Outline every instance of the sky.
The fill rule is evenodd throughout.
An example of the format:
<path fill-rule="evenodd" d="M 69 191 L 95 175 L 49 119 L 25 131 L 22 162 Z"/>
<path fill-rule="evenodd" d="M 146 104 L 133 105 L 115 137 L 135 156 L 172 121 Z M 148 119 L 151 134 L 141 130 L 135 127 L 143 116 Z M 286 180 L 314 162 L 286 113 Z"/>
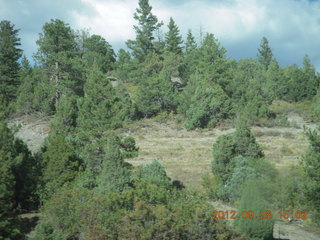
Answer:
<path fill-rule="evenodd" d="M 294 64 L 301 65 L 304 55 L 308 55 L 316 69 L 320 73 L 320 0 L 180 0 L 148 0 L 153 8 L 152 12 L 164 23 L 162 31 L 165 35 L 170 17 L 174 19 L 177 24 L 184 39 L 189 28 L 199 41 L 201 32 L 213 33 L 218 40 L 227 50 L 227 56 L 234 59 L 247 58 L 255 58 L 262 37 L 267 37 L 275 57 L 282 66 Z M 31 60 L 32 56 L 37 50 L 36 42 L 44 24 L 52 19 L 60 19 L 69 24 L 75 30 L 87 29 L 92 34 L 97 34 L 102 36 L 113 46 L 116 51 L 120 48 L 126 48 L 125 41 L 136 37 L 133 27 L 136 23 L 133 17 L 135 10 L 138 6 L 138 0 L 0 0 L 0 20 L 9 20 L 20 30 L 19 34 L 25 55 Z"/>

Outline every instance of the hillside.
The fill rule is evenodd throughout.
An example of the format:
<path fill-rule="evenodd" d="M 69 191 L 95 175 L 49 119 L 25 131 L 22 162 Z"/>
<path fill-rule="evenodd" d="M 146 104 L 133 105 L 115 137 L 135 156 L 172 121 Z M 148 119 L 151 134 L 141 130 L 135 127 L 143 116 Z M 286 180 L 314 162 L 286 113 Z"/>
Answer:
<path fill-rule="evenodd" d="M 125 135 L 129 135 L 134 137 L 140 150 L 139 156 L 128 161 L 135 166 L 148 163 L 154 159 L 159 160 L 165 167 L 170 177 L 175 180 L 180 180 L 187 186 L 197 188 L 200 183 L 202 175 L 210 172 L 212 156 L 212 145 L 220 135 L 226 134 L 235 130 L 232 128 L 224 128 L 204 129 L 188 131 L 173 120 L 167 120 L 166 122 L 160 123 L 152 119 L 145 119 L 133 123 L 118 131 Z M 292 164 L 298 164 L 300 156 L 304 153 L 308 145 L 307 140 L 303 133 L 303 126 L 313 129 L 317 126 L 306 121 L 302 117 L 295 113 L 289 113 L 288 120 L 293 127 L 275 127 L 271 128 L 263 127 L 253 127 L 252 130 L 257 140 L 263 148 L 266 157 L 270 162 L 274 163 L 277 169 L 281 170 Z M 10 121 L 10 126 L 22 124 L 16 136 L 24 140 L 32 151 L 39 150 L 50 129 L 49 125 L 51 118 L 33 115 L 15 118 Z"/>

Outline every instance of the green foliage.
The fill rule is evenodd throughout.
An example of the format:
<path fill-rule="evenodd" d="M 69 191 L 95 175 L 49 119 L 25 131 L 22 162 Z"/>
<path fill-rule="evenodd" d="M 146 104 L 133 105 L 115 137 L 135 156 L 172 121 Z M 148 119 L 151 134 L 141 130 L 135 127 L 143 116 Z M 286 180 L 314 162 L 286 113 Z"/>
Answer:
<path fill-rule="evenodd" d="M 226 49 L 222 47 L 218 41 L 214 36 L 215 35 L 207 33 L 203 40 L 202 44 L 199 48 L 199 62 L 198 69 L 200 72 L 205 74 L 205 77 L 210 78 L 214 77 L 214 73 L 212 77 L 210 75 L 215 72 L 216 62 L 220 59 L 226 58 L 225 57 L 226 53 Z"/>
<path fill-rule="evenodd" d="M 50 137 L 51 136 L 67 136 L 68 134 L 73 132 L 76 126 L 76 121 L 78 113 L 77 100 L 78 99 L 74 96 L 70 95 L 71 96 L 65 95 L 60 99 L 58 107 L 56 111 L 55 117 L 51 125 Z"/>
<path fill-rule="evenodd" d="M 43 152 L 43 171 L 42 182 L 43 180 L 42 199 L 44 200 L 50 198 L 54 192 L 61 187 L 66 183 L 73 181 L 77 175 L 80 169 L 81 165 L 81 161 L 78 159 L 73 150 L 65 141 L 64 137 L 60 136 L 56 136 L 49 140 L 47 149 Z"/>
<path fill-rule="evenodd" d="M 240 118 L 238 121 L 236 131 L 230 134 L 220 136 L 217 141 L 213 146 L 213 151 L 212 172 L 221 179 L 223 185 L 228 182 L 227 181 L 231 179 L 233 172 L 235 168 L 235 157 L 241 155 L 245 157 L 257 159 L 263 157 L 263 153 L 261 148 L 254 138 L 248 125 L 246 120 Z"/>
<path fill-rule="evenodd" d="M 169 186 L 171 183 L 171 179 L 168 177 L 164 167 L 163 167 L 159 161 L 155 160 L 152 161 L 152 162 L 144 166 L 140 169 L 139 168 L 138 174 L 139 178 L 145 179 L 149 182 L 155 184 L 159 186 Z"/>
<path fill-rule="evenodd" d="M 259 217 L 264 215 L 260 212 L 262 211 L 266 212 L 270 208 L 265 200 L 263 190 L 264 192 L 264 181 L 260 179 L 254 179 L 247 182 L 246 187 L 245 187 L 240 201 L 240 205 L 238 211 L 239 213 L 243 213 L 243 211 L 254 211 L 254 218 L 250 219 L 251 218 L 242 218 L 236 219 L 234 225 L 241 231 L 239 232 L 246 234 L 249 238 L 265 239 L 263 240 L 273 239 L 273 229 L 274 219 L 260 219 Z"/>
<path fill-rule="evenodd" d="M 123 158 L 128 158 L 137 157 L 138 155 L 139 148 L 136 146 L 136 142 L 134 138 L 130 136 L 126 137 L 124 137 L 121 141 L 121 148 L 123 149 L 122 154 L 125 157 Z"/>
<path fill-rule="evenodd" d="M 234 168 L 234 163 L 233 159 L 236 155 L 237 153 L 235 151 L 236 147 L 233 138 L 234 138 L 232 134 L 227 134 L 219 137 L 216 142 L 213 146 L 213 151 L 212 172 L 219 177 L 223 182 L 226 182 L 228 178 L 229 179 L 232 172 Z"/>
<path fill-rule="evenodd" d="M 255 59 L 241 59 L 234 67 L 232 74 L 233 78 L 228 85 L 226 83 L 226 92 L 230 95 L 232 100 L 234 104 L 234 108 L 238 111 L 241 109 L 242 114 L 245 114 L 250 121 L 253 122 L 260 118 L 268 118 L 270 114 L 269 110 L 269 106 L 272 101 L 272 96 L 268 92 L 266 85 L 271 83 L 266 81 L 266 77 L 262 67 Z"/>
<path fill-rule="evenodd" d="M 310 130 L 306 132 L 310 145 L 302 160 L 305 177 L 304 190 L 305 197 L 308 204 L 311 208 L 316 214 L 320 214 L 320 195 L 319 197 L 320 191 L 320 160 L 319 162 L 320 156 L 320 137 L 319 133 L 315 130 Z M 318 219 L 314 219 L 315 222 L 318 222 Z"/>
<path fill-rule="evenodd" d="M 13 159 L 8 152 L 1 148 L 0 151 L 0 239 L 16 239 L 17 235 L 19 235 L 19 231 L 15 225 L 14 220 L 15 216 L 12 212 L 13 209 L 13 205 L 15 182 L 11 167 L 13 163 Z"/>
<path fill-rule="evenodd" d="M 229 115 L 230 111 L 230 102 L 227 96 L 224 92 L 219 85 L 215 85 L 207 88 L 198 87 L 195 91 L 194 95 L 191 99 L 190 106 L 186 113 L 186 121 L 185 125 L 186 129 L 190 130 L 196 128 L 202 128 L 210 126 L 214 127 L 218 122 L 220 120 L 225 118 Z"/>
<path fill-rule="evenodd" d="M 168 29 L 169 29 L 166 35 L 166 50 L 169 52 L 176 54 L 181 54 L 182 52 L 182 48 L 180 45 L 183 43 L 182 38 L 179 33 L 179 29 L 172 18 L 171 17 L 168 25 Z"/>
<path fill-rule="evenodd" d="M 311 118 L 315 121 L 320 121 L 320 94 L 318 91 L 317 95 L 314 96 L 312 100 L 311 107 Z"/>
<path fill-rule="evenodd" d="M 285 78 L 283 69 L 281 68 L 280 67 L 277 61 L 273 60 L 270 64 L 267 71 L 265 73 L 266 80 L 264 88 L 264 92 L 272 99 L 281 98 L 285 95 L 288 90 L 287 87 L 286 78 Z"/>
<path fill-rule="evenodd" d="M 199 60 L 198 55 L 199 51 L 197 49 L 197 45 L 193 36 L 191 30 L 189 30 L 187 35 L 187 39 L 185 45 L 185 53 L 183 56 L 183 61 L 181 66 L 179 70 L 180 70 L 180 74 L 184 82 L 186 83 L 189 81 L 190 77 L 193 73 L 195 73 Z"/>
<path fill-rule="evenodd" d="M 248 124 L 248 121 L 244 118 L 240 116 L 237 122 L 236 130 L 234 136 L 234 142 L 236 146 L 235 148 L 235 152 L 239 155 L 252 158 L 260 158 L 264 156 L 260 145 L 256 142 L 255 138 L 251 132 L 250 127 Z"/>
<path fill-rule="evenodd" d="M 130 186 L 130 174 L 124 163 L 123 159 L 123 155 L 120 150 L 121 142 L 120 138 L 115 135 L 110 135 L 108 139 L 107 146 L 107 150 L 104 159 L 102 163 L 102 169 L 100 174 L 97 179 L 98 186 L 97 187 L 97 191 L 101 193 L 115 192 L 119 192 L 123 191 Z"/>
<path fill-rule="evenodd" d="M 139 0 L 139 8 L 137 8 L 133 18 L 138 21 L 138 25 L 134 26 L 134 30 L 136 31 L 136 39 L 127 41 L 127 45 L 132 51 L 133 56 L 137 58 L 141 62 L 145 61 L 145 57 L 155 49 L 154 44 L 154 32 L 161 27 L 162 23 L 159 23 L 157 17 L 151 13 L 152 8 L 149 3 L 149 0 Z"/>
<path fill-rule="evenodd" d="M 232 174 L 230 178 L 227 182 L 225 187 L 223 188 L 222 189 L 223 193 L 221 195 L 221 189 L 220 192 L 220 196 L 222 195 L 226 195 L 226 199 L 227 199 L 232 202 L 235 202 L 240 199 L 241 195 L 244 185 L 244 183 L 250 179 L 252 179 L 258 177 L 258 173 L 257 172 L 254 168 L 249 165 L 249 161 L 247 159 L 240 155 L 240 156 L 235 157 L 234 161 L 235 167 Z"/>
<path fill-rule="evenodd" d="M 15 153 L 15 164 L 13 167 L 13 173 L 15 177 L 15 201 L 17 206 L 23 210 L 32 210 L 36 209 L 39 202 L 39 197 L 37 192 L 41 174 L 41 167 L 38 158 L 32 155 L 27 146 L 21 139 L 15 139 L 14 143 Z"/>
<path fill-rule="evenodd" d="M 14 139 L 13 135 L 3 119 L 0 119 L 0 239 L 21 239 L 17 218 L 17 211 L 22 210 L 29 210 L 34 209 L 37 203 L 36 189 L 39 173 L 37 170 L 37 163 L 23 142 L 18 139 Z"/>
<path fill-rule="evenodd" d="M 87 80 L 84 89 L 85 96 L 78 101 L 79 113 L 78 117 L 77 122 L 78 127 L 82 130 L 89 131 L 93 131 L 93 134 L 101 134 L 101 131 L 110 129 L 114 129 L 120 127 L 126 115 L 126 114 L 122 112 L 127 110 L 123 104 L 122 100 L 117 97 L 115 89 L 112 86 L 109 80 L 100 71 L 96 69 L 92 69 L 88 74 Z"/>
<path fill-rule="evenodd" d="M 93 167 L 99 165 L 103 154 L 105 152 L 104 147 L 106 143 L 106 131 L 121 127 L 123 123 L 131 114 L 130 112 L 131 102 L 128 96 L 124 97 L 125 94 L 118 91 L 114 88 L 106 77 L 106 76 L 96 69 L 92 69 L 88 74 L 88 78 L 84 88 L 85 97 L 78 99 L 78 107 L 79 111 L 77 121 L 76 136 L 74 140 L 78 150 L 82 158 Z"/>
<path fill-rule="evenodd" d="M 86 60 L 87 64 L 88 67 L 92 67 L 94 63 L 97 64 L 98 68 L 104 73 L 106 73 L 114 68 L 115 59 L 115 55 L 113 50 L 110 44 L 102 37 L 98 35 L 92 35 L 91 37 L 85 38 L 83 42 L 84 54 L 83 58 Z"/>
<path fill-rule="evenodd" d="M 299 68 L 295 65 L 289 66 L 284 69 L 284 73 L 286 80 L 285 84 L 287 91 L 281 99 L 292 101 L 296 102 L 304 100 L 309 99 L 316 95 L 319 84 L 319 78 L 316 74 L 316 72 L 309 59 L 308 56 L 305 56 L 303 62 L 303 68 Z"/>
<path fill-rule="evenodd" d="M 43 221 L 35 227 L 35 234 L 31 237 L 28 239 L 35 240 L 65 240 L 66 238 L 62 232 L 58 229 L 55 229 L 49 222 Z"/>
<path fill-rule="evenodd" d="M 49 98 L 45 99 L 45 102 L 53 101 L 56 108 L 57 107 L 61 96 L 67 92 L 72 92 L 72 93 L 80 96 L 83 94 L 84 72 L 83 62 L 80 58 L 80 54 L 77 48 L 76 37 L 69 25 L 58 19 L 52 19 L 49 23 L 45 23 L 43 27 L 43 33 L 39 33 L 39 38 L 36 43 L 39 47 L 37 54 L 35 56 L 37 60 L 46 71 L 46 74 L 50 80 L 51 86 L 49 90 L 43 89 L 43 92 L 54 91 L 53 99 Z"/>
<path fill-rule="evenodd" d="M 138 103 L 138 110 L 142 117 L 151 117 L 162 111 L 168 111 L 166 112 L 174 111 L 177 103 L 176 98 L 177 91 L 175 87 L 170 80 L 170 74 L 163 67 L 162 62 L 157 62 L 157 56 L 155 55 L 151 57 L 151 60 L 148 65 L 145 69 L 145 77 L 143 77 L 139 83 L 136 102 Z"/>
<path fill-rule="evenodd" d="M 217 192 L 219 185 L 219 180 L 216 176 L 211 173 L 207 173 L 209 174 L 202 175 L 201 180 L 201 185 L 209 199 L 216 199 L 217 197 Z"/>
<path fill-rule="evenodd" d="M 303 187 L 304 181 L 303 170 L 302 166 L 290 166 L 283 174 L 279 180 L 280 188 L 281 189 L 279 193 L 279 202 L 280 206 L 289 211 L 295 210 L 301 208 L 301 206 L 304 206 L 303 202 L 304 198 L 304 185 Z"/>
<path fill-rule="evenodd" d="M 190 29 L 189 29 L 187 34 L 187 38 L 185 44 L 185 52 L 188 53 L 189 53 L 197 48 L 197 45 L 194 37 Z"/>
<path fill-rule="evenodd" d="M 20 67 L 18 61 L 22 55 L 22 50 L 18 48 L 21 44 L 18 35 L 19 30 L 15 29 L 15 26 L 11 22 L 6 20 L 1 20 L 0 24 L 0 111 L 2 111 L 1 106 L 5 107 L 15 99 L 17 95 L 17 90 L 20 83 L 18 75 Z"/>
<path fill-rule="evenodd" d="M 258 59 L 259 63 L 263 66 L 265 70 L 267 70 L 273 58 L 273 54 L 271 48 L 269 47 L 269 43 L 266 37 L 263 37 L 261 41 L 260 47 L 258 50 Z"/>
<path fill-rule="evenodd" d="M 116 75 L 121 81 L 126 82 L 135 82 L 140 75 L 141 75 L 141 71 L 140 66 L 136 59 L 132 59 L 130 53 L 124 50 L 125 49 L 120 49 L 117 55 L 117 62 L 115 63 L 116 69 Z"/>
<path fill-rule="evenodd" d="M 43 69 L 36 66 L 23 80 L 22 84 L 20 86 L 18 91 L 19 95 L 17 99 L 17 112 L 25 114 L 29 114 L 33 112 L 40 112 L 49 115 L 53 114 L 55 110 L 55 87 L 54 82 L 50 80 Z"/>

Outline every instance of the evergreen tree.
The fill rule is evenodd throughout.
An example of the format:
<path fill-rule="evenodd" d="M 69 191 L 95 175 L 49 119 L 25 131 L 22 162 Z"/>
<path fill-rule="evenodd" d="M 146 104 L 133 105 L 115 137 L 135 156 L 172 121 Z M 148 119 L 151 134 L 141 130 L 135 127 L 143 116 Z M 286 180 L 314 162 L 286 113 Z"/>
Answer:
<path fill-rule="evenodd" d="M 282 98 L 287 90 L 287 84 L 283 81 L 285 80 L 284 76 L 283 71 L 280 67 L 277 61 L 273 60 L 270 64 L 267 71 L 266 72 L 266 82 L 264 87 L 264 91 L 269 97 L 273 99 L 278 98 Z"/>
<path fill-rule="evenodd" d="M 319 78 L 316 74 L 315 70 L 311 63 L 309 58 L 306 56 L 303 62 L 303 68 L 299 68 L 297 65 L 293 65 L 289 66 L 284 69 L 284 74 L 285 80 L 284 84 L 287 90 L 283 96 L 282 99 L 289 101 L 297 102 L 302 100 L 309 99 L 316 95 L 319 84 Z"/>
<path fill-rule="evenodd" d="M 197 45 L 194 37 L 190 29 L 189 28 L 187 35 L 187 37 L 185 45 L 185 51 L 187 54 L 196 49 L 197 47 Z"/>
<path fill-rule="evenodd" d="M 106 73 L 114 68 L 115 58 L 115 54 L 110 44 L 102 37 L 98 35 L 93 35 L 88 38 L 84 39 L 83 45 L 84 51 L 84 57 L 86 60 L 89 67 L 93 66 L 94 62 L 98 65 L 99 69 L 100 70 L 104 73 Z"/>
<path fill-rule="evenodd" d="M 213 34 L 210 34 L 208 32 L 204 38 L 199 50 L 200 50 L 200 56 L 201 62 L 200 60 L 199 70 L 204 72 L 208 72 L 209 69 L 210 71 L 210 66 L 214 66 L 212 65 L 220 58 L 225 58 L 226 50 L 226 49 L 222 47 L 218 41 L 214 36 Z"/>
<path fill-rule="evenodd" d="M 217 141 L 213 146 L 213 152 L 212 171 L 215 175 L 219 177 L 224 185 L 231 177 L 233 171 L 235 167 L 235 157 L 241 155 L 245 157 L 256 159 L 263 157 L 263 153 L 260 145 L 256 142 L 255 138 L 252 134 L 247 121 L 240 116 L 237 123 L 237 127 L 235 132 L 230 134 L 220 136 Z"/>
<path fill-rule="evenodd" d="M 249 180 L 244 189 L 240 202 L 238 213 L 243 215 L 236 219 L 235 220 L 235 225 L 241 232 L 245 234 L 251 239 L 256 239 L 269 240 L 273 239 L 273 227 L 274 221 L 271 215 L 270 219 L 266 217 L 269 215 L 263 213 L 269 211 L 266 209 L 271 209 L 265 199 L 263 191 L 265 187 L 265 182 L 261 179 L 253 179 Z M 249 214 L 251 210 L 254 214 L 254 217 L 250 219 Z M 264 216 L 264 219 L 259 218 Z"/>
<path fill-rule="evenodd" d="M 151 163 L 144 166 L 139 170 L 138 174 L 140 179 L 144 179 L 151 183 L 158 185 L 160 188 L 160 186 L 164 186 L 169 187 L 167 186 L 171 185 L 171 179 L 168 177 L 164 167 L 163 167 L 159 161 L 155 160 L 154 159 Z"/>
<path fill-rule="evenodd" d="M 21 140 L 15 139 L 12 133 L 4 120 L 0 117 L 0 239 L 19 239 L 19 231 L 16 225 L 17 223 L 17 210 L 29 210 L 34 209 L 35 205 L 37 202 L 36 193 L 37 179 L 39 175 L 37 171 L 37 164 L 26 146 Z"/>
<path fill-rule="evenodd" d="M 124 50 L 125 49 L 120 49 L 117 55 L 118 58 L 116 64 L 115 62 L 116 68 L 116 76 L 123 82 L 136 82 L 138 78 L 139 79 L 140 79 L 141 73 L 141 67 L 137 60 L 132 58 L 129 52 Z"/>
<path fill-rule="evenodd" d="M 127 45 L 132 51 L 133 56 L 137 58 L 140 62 L 144 61 L 146 56 L 154 50 L 154 32 L 161 27 L 162 23 L 159 23 L 157 17 L 151 13 L 152 9 L 149 3 L 149 0 L 139 0 L 139 8 L 137 8 L 133 18 L 138 21 L 138 25 L 134 26 L 134 30 L 136 31 L 136 39 L 127 41 Z"/>
<path fill-rule="evenodd" d="M 320 134 L 315 130 L 308 130 L 307 135 L 310 145 L 306 153 L 303 157 L 302 162 L 305 175 L 304 192 L 306 201 L 311 208 L 314 212 L 313 220 L 319 224 L 320 208 Z"/>
<path fill-rule="evenodd" d="M 50 137 L 55 136 L 66 136 L 71 133 L 73 133 L 76 127 L 76 120 L 78 115 L 77 98 L 73 95 L 69 94 L 71 95 L 66 95 L 62 96 L 59 104 L 53 121 L 51 125 L 50 136 Z"/>
<path fill-rule="evenodd" d="M 308 92 L 308 98 L 309 98 L 316 95 L 318 87 L 319 87 L 320 80 L 319 75 L 317 76 L 316 70 L 312 64 L 310 59 L 308 55 L 305 55 L 303 59 L 303 66 L 302 70 L 304 73 L 307 87 L 306 92 Z"/>
<path fill-rule="evenodd" d="M 273 58 L 273 54 L 271 48 L 269 47 L 269 43 L 266 37 L 263 37 L 261 41 L 260 47 L 258 50 L 258 59 L 259 63 L 263 66 L 265 70 L 267 70 Z"/>
<path fill-rule="evenodd" d="M 260 145 L 256 142 L 256 140 L 251 131 L 248 121 L 245 117 L 241 116 L 240 116 L 237 122 L 236 130 L 234 134 L 234 141 L 236 145 L 235 151 L 237 155 L 241 155 L 245 157 L 254 158 L 258 159 L 264 156 L 263 152 Z"/>
<path fill-rule="evenodd" d="M 123 156 L 120 150 L 121 141 L 119 137 L 115 135 L 110 135 L 108 139 L 107 148 L 106 154 L 102 164 L 103 166 L 100 174 L 97 180 L 98 186 L 97 191 L 101 193 L 116 192 L 114 191 L 120 192 L 124 190 L 129 187 L 130 183 L 130 174 L 125 165 L 123 160 Z"/>
<path fill-rule="evenodd" d="M 177 54 L 181 54 L 182 52 L 182 48 L 180 45 L 183 43 L 181 35 L 180 35 L 178 26 L 177 26 L 172 18 L 171 17 L 168 26 L 169 31 L 167 32 L 166 37 L 166 48 L 168 52 L 171 52 Z"/>
<path fill-rule="evenodd" d="M 46 73 L 53 84 L 55 94 L 54 99 L 56 109 L 60 98 L 66 91 L 71 91 L 78 95 L 82 95 L 83 91 L 83 75 L 84 73 L 82 64 L 77 47 L 75 39 L 75 35 L 69 25 L 58 19 L 54 19 L 49 22 L 44 24 L 43 29 L 43 33 L 40 33 L 39 38 L 36 43 L 37 43 L 39 47 L 36 58 L 46 70 Z"/>
<path fill-rule="evenodd" d="M 196 88 L 195 92 L 191 99 L 190 106 L 186 113 L 186 120 L 185 127 L 189 130 L 196 128 L 203 128 L 209 126 L 213 127 L 217 124 L 219 120 L 226 118 L 230 113 L 230 102 L 227 96 L 224 92 L 219 85 L 214 85 L 209 88 L 205 88 L 201 87 Z"/>
<path fill-rule="evenodd" d="M 232 174 L 230 179 L 227 182 L 225 187 L 220 189 L 220 195 L 226 195 L 226 199 L 227 199 L 232 202 L 234 202 L 240 199 L 243 188 L 245 184 L 244 183 L 250 179 L 257 178 L 258 174 L 256 170 L 249 164 L 249 160 L 240 155 L 236 157 L 235 157 L 234 161 L 235 163 L 235 167 Z"/>
<path fill-rule="evenodd" d="M 145 76 L 140 82 L 138 88 L 137 96 L 138 110 L 141 116 L 146 117 L 151 117 L 157 114 L 161 111 L 165 111 L 169 112 L 171 111 L 175 111 L 176 107 L 176 89 L 170 80 L 172 73 L 164 71 L 162 63 L 158 61 L 153 61 L 158 57 L 155 54 L 148 63 L 150 64 L 146 73 L 148 73 L 149 77 Z"/>
<path fill-rule="evenodd" d="M 122 101 L 117 95 L 116 89 L 114 88 L 104 74 L 95 67 L 89 71 L 86 84 L 85 83 L 84 90 L 85 96 L 79 100 L 79 116 L 77 122 L 78 127 L 85 131 L 91 131 L 93 136 L 97 134 L 100 135 L 102 131 L 110 129 L 115 129 L 122 126 L 123 120 L 127 117 L 127 113 L 129 106 L 125 106 Z"/>
<path fill-rule="evenodd" d="M 84 97 L 78 100 L 78 107 L 79 111 L 77 119 L 76 139 L 77 143 L 77 149 L 81 152 L 81 156 L 85 159 L 86 163 L 90 162 L 90 166 L 94 168 L 100 169 L 106 144 L 106 134 L 108 130 L 115 129 L 121 127 L 124 121 L 130 117 L 131 100 L 120 96 L 116 88 L 114 88 L 104 74 L 95 67 L 89 71 L 86 83 L 84 87 Z"/>
<path fill-rule="evenodd" d="M 0 239 L 18 239 L 16 238 L 19 234 L 19 229 L 16 227 L 13 222 L 16 216 L 13 213 L 14 194 L 15 182 L 14 177 L 12 171 L 12 162 L 14 161 L 10 153 L 7 152 L 0 148 Z"/>
<path fill-rule="evenodd" d="M 155 35 L 154 46 L 154 52 L 159 55 L 163 55 L 165 51 L 165 44 L 166 46 L 165 38 L 165 34 L 164 36 L 163 32 L 161 28 L 158 28 L 156 31 Z"/>
<path fill-rule="evenodd" d="M 18 35 L 19 30 L 15 29 L 15 26 L 10 21 L 4 20 L 0 22 L 0 112 L 4 110 L 13 99 L 14 101 L 17 95 L 17 90 L 19 86 L 19 78 L 18 74 L 19 72 L 20 66 L 18 61 L 22 55 L 22 50 L 18 48 L 21 44 Z"/>
<path fill-rule="evenodd" d="M 43 183 L 43 191 L 41 196 L 43 200 L 48 199 L 61 187 L 66 183 L 74 180 L 77 175 L 81 165 L 80 160 L 76 156 L 73 150 L 66 142 L 63 136 L 58 136 L 51 139 L 48 144 L 47 148 L 43 154 L 43 162 L 44 166 L 42 179 Z"/>

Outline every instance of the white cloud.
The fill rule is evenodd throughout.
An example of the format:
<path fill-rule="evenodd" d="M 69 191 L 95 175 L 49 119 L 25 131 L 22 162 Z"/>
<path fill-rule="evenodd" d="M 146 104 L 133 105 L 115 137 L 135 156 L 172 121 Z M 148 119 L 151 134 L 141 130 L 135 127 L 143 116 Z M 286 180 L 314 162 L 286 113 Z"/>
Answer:
<path fill-rule="evenodd" d="M 276 57 L 282 65 L 297 63 L 301 63 L 304 54 L 307 53 L 316 67 L 320 71 L 320 53 L 319 49 L 320 35 L 320 1 L 298 0 L 202 0 L 171 1 L 167 0 L 150 0 L 155 15 L 164 22 L 163 32 L 167 31 L 167 24 L 171 15 L 180 28 L 182 34 L 185 38 L 187 30 L 191 29 L 197 38 L 201 25 L 203 32 L 213 32 L 223 46 L 227 48 L 229 55 L 236 58 L 245 57 L 255 57 L 262 35 L 267 37 Z M 124 42 L 129 39 L 134 39 L 135 35 L 133 25 L 137 24 L 133 17 L 135 10 L 138 6 L 138 0 L 70 0 L 66 1 L 60 0 L 53 1 L 32 0 L 28 5 L 22 0 L 9 1 L 5 0 L 0 0 L 0 18 L 11 20 L 21 29 L 21 35 L 25 50 L 29 52 L 36 52 L 35 43 L 31 44 L 31 36 L 33 35 L 37 38 L 43 24 L 51 18 L 60 18 L 70 23 L 74 29 L 91 29 L 91 33 L 103 35 L 112 45 L 125 47 Z M 63 4 L 65 9 L 61 11 Z"/>
<path fill-rule="evenodd" d="M 114 1 L 91 0 L 82 0 L 83 4 L 84 3 L 95 12 L 95 16 L 82 14 L 76 11 L 72 11 L 72 14 L 75 20 L 76 25 L 81 28 L 90 29 L 92 33 L 98 34 L 104 36 L 107 40 L 112 42 L 119 41 L 124 41 L 130 38 L 134 38 L 134 33 L 133 26 L 135 23 L 133 17 L 137 4 L 133 1 L 128 0 L 124 1 L 120 1 L 112 0 Z"/>

